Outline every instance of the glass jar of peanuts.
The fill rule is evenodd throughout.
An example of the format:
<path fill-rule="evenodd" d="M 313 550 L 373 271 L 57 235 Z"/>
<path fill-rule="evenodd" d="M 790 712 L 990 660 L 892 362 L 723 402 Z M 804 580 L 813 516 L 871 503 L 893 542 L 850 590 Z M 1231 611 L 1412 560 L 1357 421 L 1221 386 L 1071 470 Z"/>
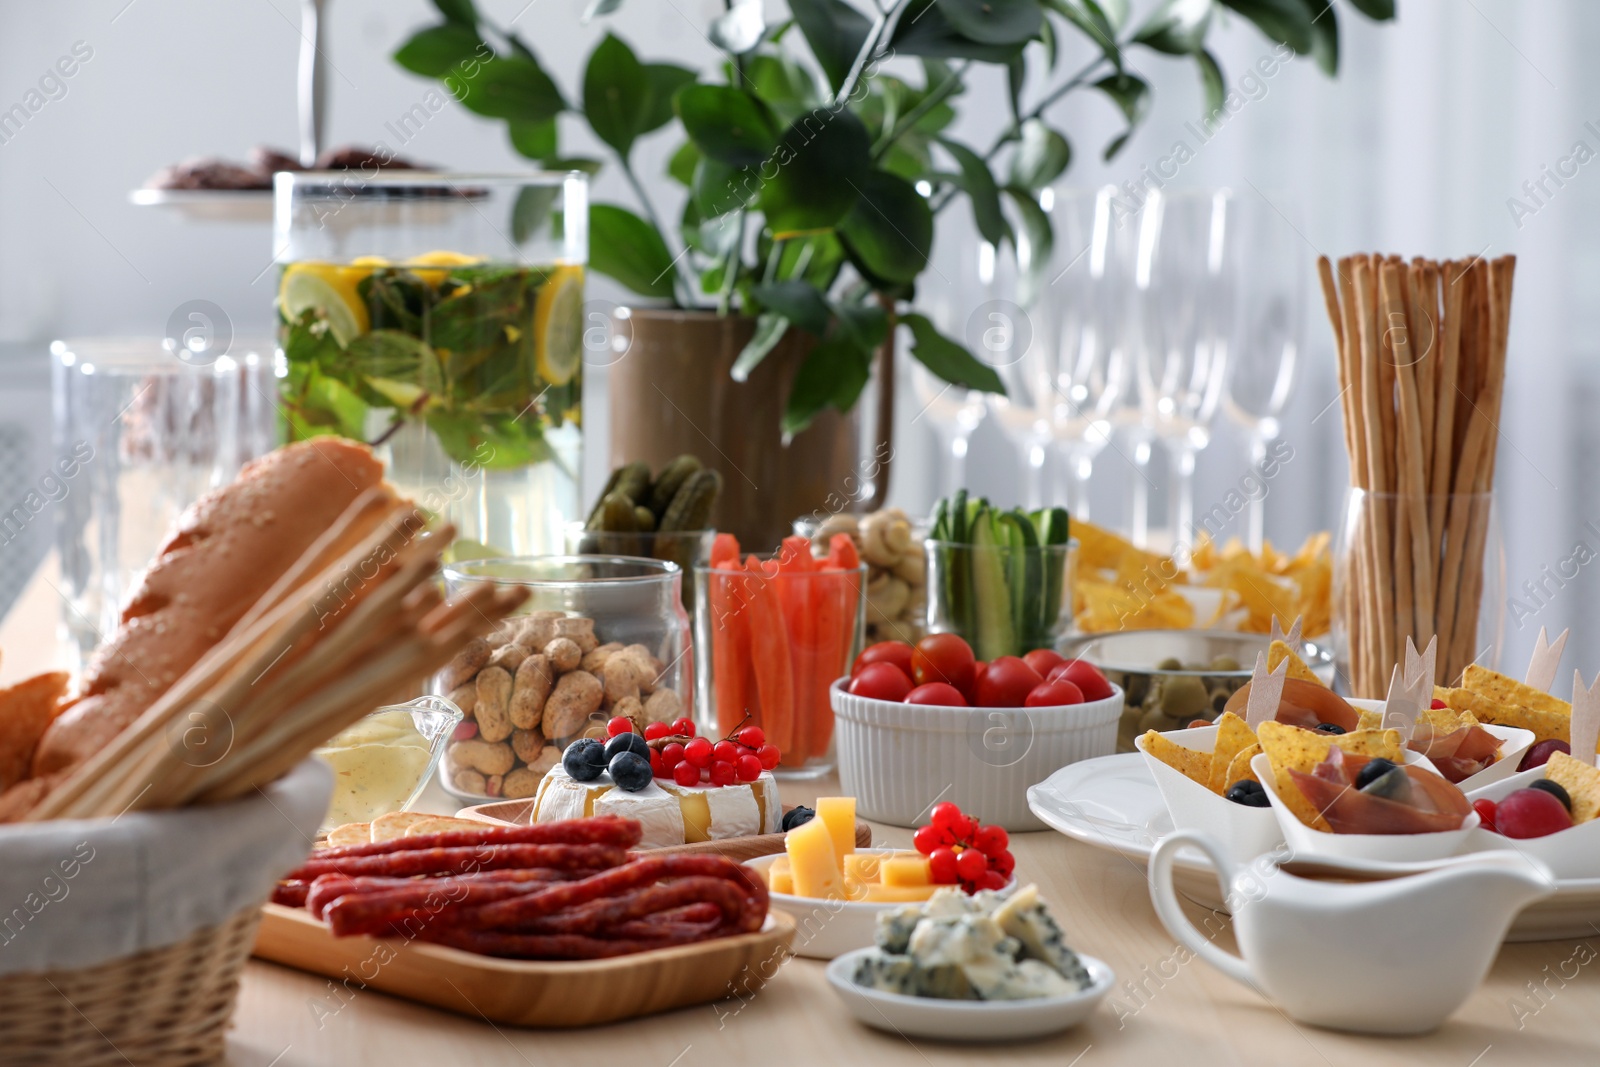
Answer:
<path fill-rule="evenodd" d="M 693 709 L 693 666 L 689 619 L 681 604 L 682 570 L 672 562 L 624 556 L 574 555 L 475 560 L 447 566 L 443 577 L 452 596 L 483 583 L 518 585 L 531 592 L 523 613 L 505 620 L 489 637 L 470 643 L 435 679 L 434 689 L 460 707 L 465 717 L 446 753 L 442 785 L 456 797 L 476 802 L 531 798 L 570 740 L 585 736 L 605 737 L 605 723 L 614 716 L 630 718 L 639 733 L 649 722 L 672 722 Z"/>

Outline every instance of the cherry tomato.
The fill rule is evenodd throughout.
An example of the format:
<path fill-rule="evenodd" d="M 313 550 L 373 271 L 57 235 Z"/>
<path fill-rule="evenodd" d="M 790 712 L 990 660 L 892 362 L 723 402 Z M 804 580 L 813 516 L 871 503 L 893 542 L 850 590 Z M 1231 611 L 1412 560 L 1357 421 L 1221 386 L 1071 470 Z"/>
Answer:
<path fill-rule="evenodd" d="M 1047 676 L 1051 670 L 1065 662 L 1065 658 L 1051 649 L 1036 649 L 1026 653 L 1022 658 L 1037 672 L 1043 677 Z"/>
<path fill-rule="evenodd" d="M 941 682 L 945 683 L 964 693 L 971 692 L 976 660 L 970 647 L 958 634 L 942 633 L 923 638 L 915 647 L 912 658 L 912 679 L 919 686 Z"/>
<path fill-rule="evenodd" d="M 1046 680 L 1052 681 L 1065 679 L 1078 687 L 1086 701 L 1094 701 L 1104 699 L 1112 695 L 1112 687 L 1105 677 L 1094 665 L 1082 660 L 1068 660 L 1049 671 Z"/>
<path fill-rule="evenodd" d="M 1002 656 L 993 660 L 975 690 L 976 704 L 981 707 L 1014 708 L 1022 707 L 1030 692 L 1043 683 L 1043 677 L 1021 658 L 1010 656 Z"/>
<path fill-rule="evenodd" d="M 975 666 L 972 685 L 970 689 L 964 693 L 968 698 L 970 703 L 975 697 L 979 682 L 987 672 L 989 665 L 986 661 L 975 661 Z"/>
<path fill-rule="evenodd" d="M 958 689 L 940 681 L 917 686 L 904 699 L 904 703 L 924 705 L 958 707 L 970 706 Z"/>
<path fill-rule="evenodd" d="M 913 670 L 912 664 L 913 650 L 910 644 L 900 641 L 882 641 L 866 647 L 857 657 L 851 669 L 852 677 L 856 676 L 869 664 L 877 662 L 886 662 L 894 664 L 908 676 L 912 676 Z"/>
<path fill-rule="evenodd" d="M 1024 707 L 1050 707 L 1079 704 L 1084 703 L 1084 695 L 1081 689 L 1073 683 L 1064 679 L 1060 679 L 1050 682 L 1045 682 L 1031 690 L 1025 698 Z"/>
<path fill-rule="evenodd" d="M 853 695 L 865 698 L 897 702 L 905 700 L 913 688 L 910 678 L 893 663 L 879 661 L 865 664 L 849 684 L 848 691 Z"/>

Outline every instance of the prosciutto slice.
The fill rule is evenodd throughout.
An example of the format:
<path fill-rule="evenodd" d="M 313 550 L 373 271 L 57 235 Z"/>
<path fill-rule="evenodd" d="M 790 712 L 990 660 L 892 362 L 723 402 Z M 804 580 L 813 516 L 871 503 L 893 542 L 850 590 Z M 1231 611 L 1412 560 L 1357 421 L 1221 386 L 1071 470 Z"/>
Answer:
<path fill-rule="evenodd" d="M 1359 729 L 1360 715 L 1356 709 L 1330 690 L 1303 680 L 1290 678 L 1285 680 L 1275 721 L 1313 731 L 1320 723 L 1334 723 L 1347 733 Z M 1226 709 L 1244 718 L 1251 683 L 1246 683 L 1227 702 Z"/>
<path fill-rule="evenodd" d="M 1407 747 L 1428 757 L 1449 782 L 1458 783 L 1486 768 L 1497 759 L 1500 748 L 1501 740 L 1478 724 L 1466 726 L 1447 733 L 1436 733 L 1429 724 L 1418 722 Z"/>
<path fill-rule="evenodd" d="M 1295 786 L 1318 809 L 1335 833 L 1384 835 L 1438 832 L 1459 829 L 1472 808 L 1464 793 L 1452 783 L 1420 767 L 1404 765 L 1405 782 L 1388 796 L 1358 790 L 1354 783 L 1370 759 L 1335 748 L 1310 774 L 1291 769 L 1289 773 Z"/>

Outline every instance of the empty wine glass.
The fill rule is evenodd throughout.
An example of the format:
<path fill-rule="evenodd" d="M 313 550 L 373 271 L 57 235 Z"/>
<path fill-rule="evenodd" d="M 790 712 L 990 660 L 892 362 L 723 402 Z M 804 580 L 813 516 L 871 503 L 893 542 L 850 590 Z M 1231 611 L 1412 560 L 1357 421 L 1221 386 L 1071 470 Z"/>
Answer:
<path fill-rule="evenodd" d="M 1258 473 L 1266 460 L 1270 444 L 1281 434 L 1280 417 L 1292 393 L 1304 323 L 1308 256 L 1291 220 L 1280 214 L 1278 208 L 1258 196 L 1235 202 L 1239 259 L 1250 267 L 1238 275 L 1239 297 L 1235 337 L 1231 349 L 1223 411 L 1248 434 L 1251 464 Z M 1265 493 L 1251 493 L 1247 497 L 1246 534 L 1251 550 L 1260 552 L 1265 539 Z"/>
<path fill-rule="evenodd" d="M 939 438 L 946 461 L 940 480 L 940 496 L 948 496 L 966 485 L 966 461 L 971 437 L 988 412 L 985 394 L 945 382 L 931 373 L 919 362 L 908 358 L 912 389 L 918 408 L 910 423 L 914 425 L 926 420 Z M 944 335 L 961 338 L 976 307 L 987 298 L 986 294 L 993 283 L 993 248 L 989 246 L 989 282 L 982 281 L 983 255 L 974 256 L 965 250 L 977 239 L 975 230 L 970 234 L 956 234 L 954 243 L 963 249 L 950 277 L 936 268 L 926 280 L 929 297 L 929 315 Z"/>
<path fill-rule="evenodd" d="M 1229 223 L 1235 197 L 1227 190 L 1158 190 L 1151 192 L 1139 220 L 1135 274 L 1137 370 L 1140 381 L 1142 414 L 1147 428 L 1167 450 L 1171 459 L 1169 525 L 1175 545 L 1193 533 L 1193 476 L 1197 454 L 1211 442 L 1211 425 L 1224 385 L 1233 326 L 1238 254 Z"/>
<path fill-rule="evenodd" d="M 1044 506 L 1044 468 L 1055 438 L 1060 396 L 1055 380 L 1055 361 L 1036 305 L 1024 308 L 1018 258 L 999 255 L 993 245 L 983 241 L 977 247 L 978 278 L 984 298 L 971 314 L 962 335 L 970 351 L 994 369 L 1006 387 L 1006 393 L 985 395 L 989 408 L 1007 436 L 1018 446 L 1024 460 L 1023 503 L 1030 510 Z M 1024 256 L 1031 251 L 1024 247 L 1019 252 Z"/>

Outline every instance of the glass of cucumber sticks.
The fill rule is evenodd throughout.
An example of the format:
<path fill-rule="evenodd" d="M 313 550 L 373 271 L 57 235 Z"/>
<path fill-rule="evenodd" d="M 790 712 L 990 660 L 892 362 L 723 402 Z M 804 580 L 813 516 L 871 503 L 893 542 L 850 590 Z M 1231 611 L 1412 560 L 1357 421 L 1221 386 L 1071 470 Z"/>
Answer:
<path fill-rule="evenodd" d="M 979 660 L 990 661 L 999 656 L 1018 656 L 1037 648 L 1055 649 L 1070 628 L 1073 615 L 1072 594 L 1076 545 L 1069 537 L 1067 511 L 1057 507 L 1028 512 L 1020 509 L 1002 511 L 981 498 L 968 500 L 964 490 L 938 504 L 927 546 L 929 613 L 929 632 L 953 632 L 967 640 Z"/>

